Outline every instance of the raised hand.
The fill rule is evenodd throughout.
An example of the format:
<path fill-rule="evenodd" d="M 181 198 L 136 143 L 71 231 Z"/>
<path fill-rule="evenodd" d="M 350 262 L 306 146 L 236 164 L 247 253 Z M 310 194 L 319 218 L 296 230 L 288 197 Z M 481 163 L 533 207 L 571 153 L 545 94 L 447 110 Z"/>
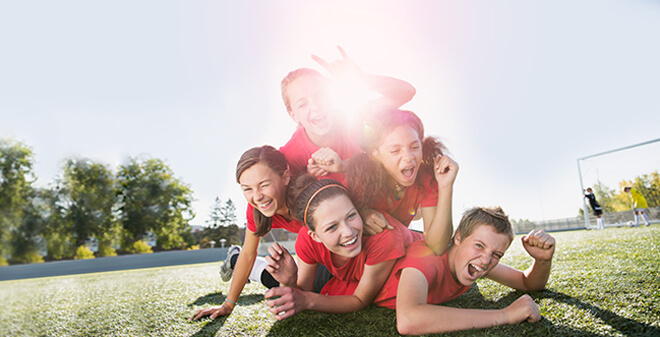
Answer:
<path fill-rule="evenodd" d="M 278 287 L 267 290 L 264 297 L 267 299 L 266 304 L 270 308 L 269 311 L 274 314 L 275 319 L 280 321 L 290 317 L 302 311 L 306 310 L 308 303 L 306 295 L 306 292 L 296 288 L 286 287 Z"/>
<path fill-rule="evenodd" d="M 347 54 L 341 46 L 336 46 L 341 55 L 341 59 L 331 62 L 329 62 L 320 57 L 316 55 L 312 54 L 312 59 L 328 71 L 329 74 L 334 78 L 339 78 L 347 76 L 361 75 L 363 73 L 358 66 L 349 58 Z"/>
<path fill-rule="evenodd" d="M 529 234 L 521 238 L 523 246 L 530 256 L 537 260 L 549 261 L 552 259 L 555 249 L 555 239 L 550 235 L 542 230 L 532 230 Z"/>
<path fill-rule="evenodd" d="M 287 250 L 275 241 L 268 249 L 269 255 L 264 258 L 269 263 L 265 268 L 277 281 L 286 286 L 295 287 L 297 284 L 297 273 L 298 269 L 294 259 Z"/>
<path fill-rule="evenodd" d="M 507 307 L 503 309 L 506 319 L 509 324 L 514 324 L 519 323 L 524 321 L 533 322 L 537 322 L 542 318 L 539 307 L 529 295 L 525 294 L 519 298 Z"/>
<path fill-rule="evenodd" d="M 456 178 L 459 169 L 459 165 L 452 159 L 446 155 L 442 156 L 438 155 L 434 160 L 434 172 L 435 178 L 440 188 L 448 188 L 452 186 Z"/>

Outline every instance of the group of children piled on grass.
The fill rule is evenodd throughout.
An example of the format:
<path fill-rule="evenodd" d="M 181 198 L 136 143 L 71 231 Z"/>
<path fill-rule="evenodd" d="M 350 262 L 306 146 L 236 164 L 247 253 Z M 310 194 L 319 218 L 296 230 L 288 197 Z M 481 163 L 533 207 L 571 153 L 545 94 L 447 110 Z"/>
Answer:
<path fill-rule="evenodd" d="M 444 145 L 434 137 L 425 137 L 423 123 L 413 112 L 397 109 L 415 96 L 415 89 L 406 82 L 393 78 L 362 73 L 340 47 L 341 59 L 333 63 L 314 57 L 333 77 L 347 70 L 358 73 L 366 85 L 381 96 L 360 109 L 359 121 L 352 125 L 341 124 L 329 93 L 330 79 L 311 69 L 303 68 L 290 72 L 282 82 L 282 96 L 289 115 L 299 125 L 290 141 L 278 150 L 268 145 L 247 150 L 237 163 L 236 178 L 248 203 L 245 241 L 242 248 L 231 247 L 221 271 L 224 281 L 231 279 L 229 291 L 221 306 L 197 310 L 192 319 L 229 315 L 239 300 L 239 296 L 248 279 L 259 281 L 269 288 L 265 293 L 266 303 L 276 320 L 283 320 L 305 310 L 333 313 L 345 313 L 360 310 L 371 304 L 396 309 L 397 329 L 401 334 L 419 334 L 488 327 L 542 319 L 538 305 L 526 294 L 502 310 L 461 309 L 437 305 L 455 298 L 467 291 L 478 278 L 485 277 L 521 291 L 543 290 L 549 277 L 555 245 L 553 237 L 542 231 L 533 231 L 522 238 L 522 245 L 535 261 L 525 272 L 498 263 L 513 240 L 512 226 L 501 208 L 474 208 L 466 211 L 452 237 L 452 202 L 453 186 L 459 167 L 448 155 Z M 298 234 L 295 245 L 296 259 L 278 242 L 269 247 L 266 258 L 256 257 L 259 240 L 273 228 L 282 228 Z M 424 233 L 407 228 L 414 219 L 423 219 Z"/>

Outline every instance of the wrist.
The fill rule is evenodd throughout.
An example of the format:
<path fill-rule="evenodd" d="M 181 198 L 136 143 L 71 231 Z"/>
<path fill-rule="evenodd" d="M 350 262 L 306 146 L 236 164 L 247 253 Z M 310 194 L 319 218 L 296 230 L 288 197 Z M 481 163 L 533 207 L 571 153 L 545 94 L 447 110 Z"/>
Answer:
<path fill-rule="evenodd" d="M 225 306 L 231 310 L 233 310 L 237 304 L 237 302 L 229 299 L 225 299 L 222 304 L 222 306 Z"/>

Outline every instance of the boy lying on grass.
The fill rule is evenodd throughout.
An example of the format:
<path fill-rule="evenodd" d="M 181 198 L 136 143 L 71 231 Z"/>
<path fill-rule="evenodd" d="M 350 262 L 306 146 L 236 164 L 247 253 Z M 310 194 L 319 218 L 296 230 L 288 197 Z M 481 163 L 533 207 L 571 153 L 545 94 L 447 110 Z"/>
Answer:
<path fill-rule="evenodd" d="M 406 256 L 398 261 L 383 289 L 374 302 L 378 305 L 396 309 L 398 331 L 402 334 L 427 334 L 519 323 L 523 321 L 537 322 L 541 319 L 539 307 L 529 295 L 522 296 L 506 308 L 498 310 L 468 309 L 448 307 L 435 305 L 449 301 L 466 292 L 477 279 L 484 277 L 521 291 L 538 291 L 545 287 L 550 273 L 555 244 L 554 238 L 545 232 L 534 230 L 522 238 L 522 246 L 534 260 L 532 266 L 524 272 L 499 263 L 513 239 L 511 224 L 501 208 L 474 208 L 464 213 L 452 243 L 444 254 L 437 256 L 421 241 L 413 243 L 407 250 Z"/>

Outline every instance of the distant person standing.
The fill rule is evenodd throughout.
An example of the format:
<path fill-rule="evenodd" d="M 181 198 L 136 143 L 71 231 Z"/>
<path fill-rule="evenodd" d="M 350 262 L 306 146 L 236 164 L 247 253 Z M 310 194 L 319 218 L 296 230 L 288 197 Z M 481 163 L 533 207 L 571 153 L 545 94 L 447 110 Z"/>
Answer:
<path fill-rule="evenodd" d="M 593 191 L 589 186 L 584 193 L 584 197 L 588 199 L 591 207 L 593 211 L 594 215 L 597 219 L 597 229 L 604 229 L 604 220 L 602 217 L 602 209 L 600 205 L 597 201 L 594 194 L 593 195 Z"/>
<path fill-rule="evenodd" d="M 635 223 L 634 226 L 637 227 L 639 226 L 639 215 L 641 214 L 645 221 L 645 225 L 648 226 L 650 225 L 649 221 L 644 211 L 648 207 L 647 202 L 643 195 L 636 189 L 626 185 L 623 189 L 623 192 L 630 193 L 632 201 L 632 211 L 633 209 Z"/>

